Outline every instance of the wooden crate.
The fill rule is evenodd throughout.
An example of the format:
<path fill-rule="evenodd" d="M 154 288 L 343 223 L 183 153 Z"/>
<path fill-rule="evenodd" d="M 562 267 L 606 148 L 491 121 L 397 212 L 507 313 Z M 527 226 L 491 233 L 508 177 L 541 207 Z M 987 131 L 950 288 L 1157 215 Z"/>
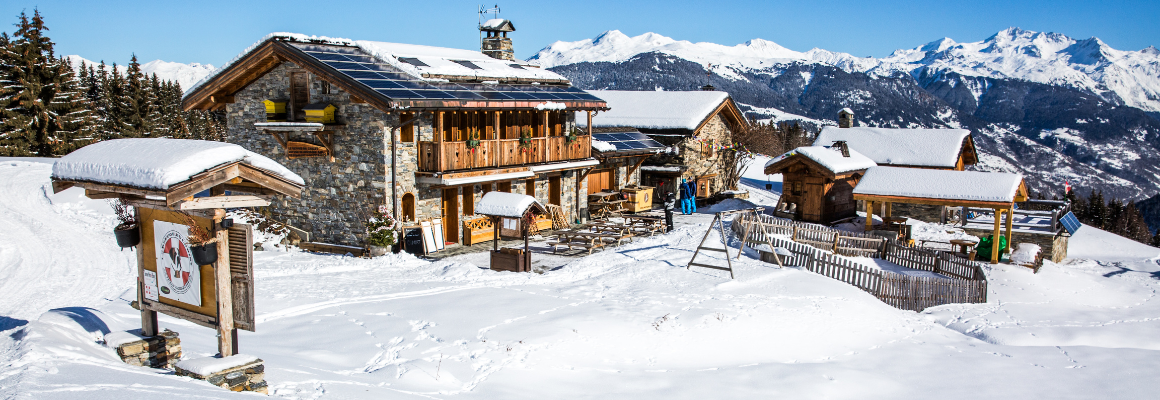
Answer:
<path fill-rule="evenodd" d="M 322 123 L 334 123 L 336 107 L 330 104 L 324 103 L 315 103 L 302 108 L 305 113 L 307 122 Z"/>
<path fill-rule="evenodd" d="M 498 251 L 492 251 L 490 259 L 490 269 L 498 271 L 526 272 L 530 272 L 530 258 L 528 254 L 524 253 L 522 249 L 513 249 L 505 248 Z"/>
<path fill-rule="evenodd" d="M 620 190 L 627 195 L 628 201 L 625 206 L 627 212 L 640 212 L 652 210 L 653 206 L 652 196 L 654 188 L 645 186 L 640 186 L 636 187 L 627 187 Z"/>

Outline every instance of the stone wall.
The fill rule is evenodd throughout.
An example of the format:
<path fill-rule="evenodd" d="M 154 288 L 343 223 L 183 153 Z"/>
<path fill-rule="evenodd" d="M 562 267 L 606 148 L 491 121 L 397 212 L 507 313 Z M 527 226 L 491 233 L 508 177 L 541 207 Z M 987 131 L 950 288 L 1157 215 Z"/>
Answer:
<path fill-rule="evenodd" d="M 726 189 L 724 185 L 724 176 L 721 172 L 723 167 L 722 158 L 719 151 L 714 150 L 710 156 L 705 156 L 702 151 L 702 143 L 714 143 L 718 145 L 729 145 L 732 141 L 732 131 L 720 114 L 715 114 L 694 137 L 684 140 L 680 145 L 681 153 L 684 163 L 688 168 L 680 177 L 692 180 L 699 176 L 714 174 L 718 174 L 711 182 L 711 187 L 708 193 L 697 193 L 702 197 L 708 197 L 715 193 Z"/>
<path fill-rule="evenodd" d="M 342 124 L 326 128 L 334 133 L 334 163 L 325 157 L 288 159 L 284 148 L 269 134 L 254 128 L 254 122 L 266 122 L 264 99 L 289 99 L 289 72 L 306 72 L 293 63 L 285 62 L 236 93 L 235 102 L 227 107 L 227 141 L 273 159 L 303 177 L 307 185 L 300 198 L 276 196 L 270 207 L 273 218 L 310 232 L 313 241 L 362 246 L 365 234 L 364 218 L 378 205 L 388 201 L 389 191 L 387 187 L 389 144 L 385 129 L 396 122 L 397 116 L 385 113 L 367 104 L 352 103 L 348 94 L 335 85 L 323 85 L 323 81 L 309 72 L 310 103 L 326 102 L 336 106 L 336 121 Z M 320 144 L 314 135 L 295 133 L 290 135 L 290 140 Z M 415 164 L 400 162 L 400 167 Z"/>

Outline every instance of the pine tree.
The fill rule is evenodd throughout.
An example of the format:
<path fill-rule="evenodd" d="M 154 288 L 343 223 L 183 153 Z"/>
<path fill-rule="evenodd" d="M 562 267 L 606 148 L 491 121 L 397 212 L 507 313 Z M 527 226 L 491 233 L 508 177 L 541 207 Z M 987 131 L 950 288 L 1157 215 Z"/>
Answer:
<path fill-rule="evenodd" d="M 52 41 L 44 34 L 48 30 L 39 11 L 35 10 L 31 20 L 25 13 L 21 13 L 16 31 L 11 38 L 5 38 L 0 57 L 0 78 L 5 89 L 0 101 L 0 152 L 9 155 L 28 155 L 49 156 L 67 153 L 80 144 L 76 140 L 85 138 L 90 119 L 87 110 L 87 103 L 79 90 L 79 83 L 67 60 L 55 58 Z"/>
<path fill-rule="evenodd" d="M 1154 247 L 1160 247 L 1160 230 L 1156 230 L 1158 231 L 1153 235 L 1150 245 Z"/>
<path fill-rule="evenodd" d="M 107 74 L 102 67 L 102 77 L 108 101 L 109 116 L 105 129 L 109 138 L 137 137 L 132 127 L 128 122 L 131 103 L 126 88 L 126 83 L 116 63 L 113 63 Z"/>

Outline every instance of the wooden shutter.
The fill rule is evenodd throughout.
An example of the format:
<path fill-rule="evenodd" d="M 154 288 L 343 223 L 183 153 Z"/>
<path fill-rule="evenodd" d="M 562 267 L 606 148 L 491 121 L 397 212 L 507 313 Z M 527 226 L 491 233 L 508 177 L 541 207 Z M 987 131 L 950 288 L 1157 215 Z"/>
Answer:
<path fill-rule="evenodd" d="M 228 230 L 229 259 L 232 287 L 233 309 L 234 324 L 236 328 L 256 332 L 253 274 L 253 240 L 250 225 L 236 224 Z"/>

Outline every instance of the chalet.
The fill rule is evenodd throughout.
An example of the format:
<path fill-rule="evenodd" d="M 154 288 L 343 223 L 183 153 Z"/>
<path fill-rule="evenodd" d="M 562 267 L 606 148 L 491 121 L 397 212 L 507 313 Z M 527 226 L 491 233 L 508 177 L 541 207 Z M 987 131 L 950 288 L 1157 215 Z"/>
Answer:
<path fill-rule="evenodd" d="M 682 178 L 697 183 L 699 197 L 707 197 L 724 189 L 723 177 L 718 174 L 723 165 L 717 150 L 732 143 L 733 133 L 745 128 L 745 120 L 728 93 L 717 91 L 622 91 L 600 90 L 589 93 L 606 101 L 611 110 L 596 113 L 591 120 L 592 129 L 609 130 L 622 129 L 641 132 L 662 145 L 672 147 L 674 151 L 668 151 L 652 156 L 640 166 L 603 164 L 589 175 L 590 180 L 608 173 L 610 182 L 658 187 L 654 201 L 660 201 L 660 193 L 674 191 Z M 587 122 L 581 119 L 577 122 L 581 124 Z"/>
<path fill-rule="evenodd" d="M 765 166 L 766 175 L 783 174 L 783 192 L 775 211 L 782 216 L 799 220 L 827 224 L 831 222 L 856 215 L 857 205 L 853 198 L 853 189 L 868 168 L 876 166 L 875 161 L 840 143 L 832 147 L 818 146 L 800 147 L 770 160 Z"/>
<path fill-rule="evenodd" d="M 837 142 L 844 142 L 851 148 L 871 159 L 879 166 L 887 166 L 961 171 L 967 166 L 977 164 L 979 157 L 970 131 L 965 129 L 942 129 L 853 127 L 854 113 L 848 109 L 843 109 L 839 114 L 839 127 L 824 127 L 814 142 L 815 146 L 827 146 Z M 881 210 L 884 215 L 906 216 L 927 221 L 939 221 L 945 219 L 946 211 L 942 206 L 897 203 L 893 211 Z"/>
<path fill-rule="evenodd" d="M 505 56 L 511 48 L 507 33 L 515 30 L 510 21 L 490 22 L 479 27 L 487 36 L 485 52 L 406 44 L 340 39 L 281 33 L 270 34 L 189 90 L 182 101 L 184 109 L 221 110 L 227 115 L 227 140 L 282 163 L 305 179 L 307 185 L 300 199 L 275 200 L 271 208 L 274 217 L 309 232 L 315 242 L 362 244 L 365 216 L 378 205 L 385 205 L 405 224 L 441 219 L 446 242 L 461 242 L 464 218 L 474 214 L 475 204 L 489 190 L 531 195 L 569 220 L 577 218 L 586 201 L 584 172 L 599 163 L 592 158 L 589 132 L 575 133 L 575 114 L 609 109 L 603 100 L 572 86 L 566 77 Z M 271 112 L 269 105 L 284 102 L 284 115 Z M 276 122 L 266 119 L 273 115 L 287 121 Z M 313 104 L 326 105 L 320 113 Z"/>

